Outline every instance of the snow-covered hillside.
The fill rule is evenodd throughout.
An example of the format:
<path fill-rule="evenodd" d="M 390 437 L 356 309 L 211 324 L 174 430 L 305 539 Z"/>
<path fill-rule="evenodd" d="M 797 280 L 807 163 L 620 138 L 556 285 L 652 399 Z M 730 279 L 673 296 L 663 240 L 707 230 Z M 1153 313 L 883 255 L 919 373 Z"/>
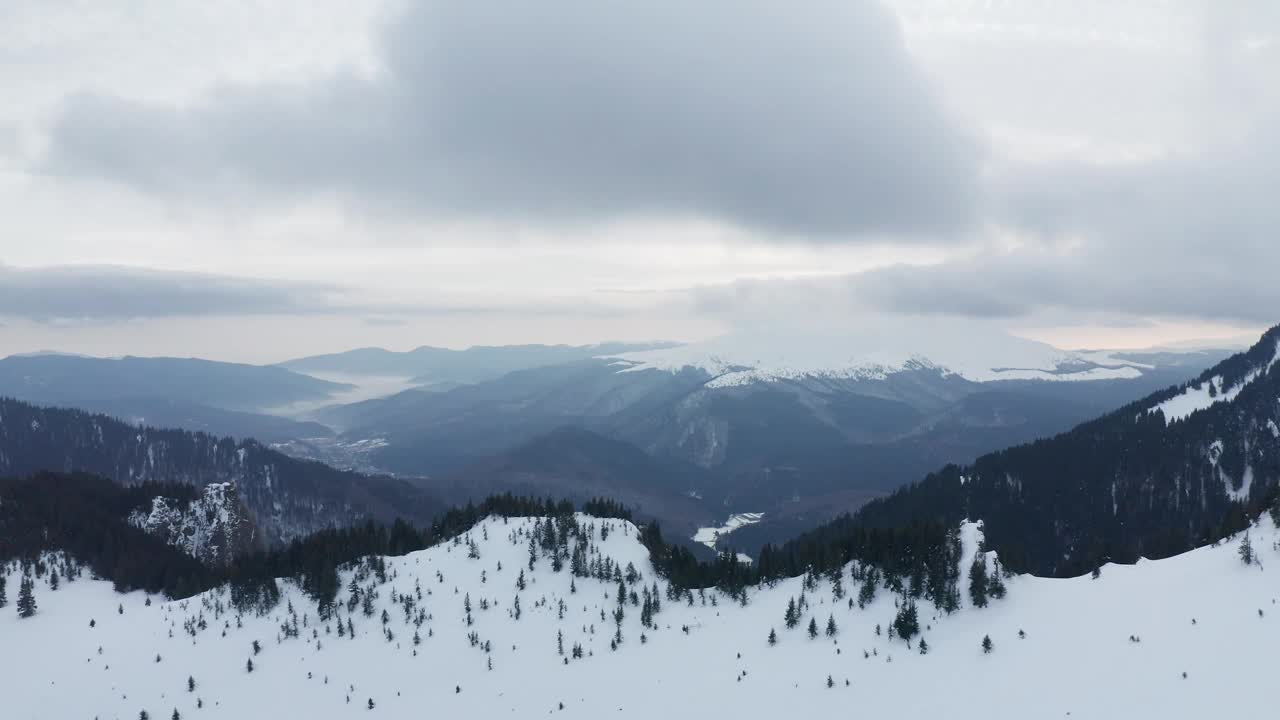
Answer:
<path fill-rule="evenodd" d="M 1244 566 L 1237 553 L 1241 538 L 1164 561 L 1104 567 L 1098 579 L 1011 578 L 1008 598 L 943 617 L 927 604 L 920 606 L 920 625 L 930 652 L 884 633 L 895 616 L 895 597 L 883 588 L 864 610 L 849 601 L 859 590 L 844 570 L 845 599 L 836 599 L 828 578 L 806 591 L 801 577 L 751 592 L 745 608 L 713 590 L 663 602 L 650 630 L 641 629 L 641 609 L 626 601 L 621 644 L 613 651 L 616 584 L 553 571 L 545 557 L 528 567 L 534 519 L 486 520 L 458 541 L 385 561 L 385 582 L 379 582 L 377 563 L 343 573 L 338 615 L 356 631 L 338 635 L 336 620 L 318 621 L 314 604 L 286 582 L 281 603 L 265 616 L 234 615 L 225 590 L 171 603 L 137 593 L 121 597 L 105 582 L 81 579 L 51 591 L 45 578 L 36 581 L 37 615 L 22 620 L 12 610 L 20 579 L 16 566 L 7 567 L 10 606 L 0 613 L 0 714 L 7 718 L 137 718 L 144 709 L 153 718 L 207 718 L 478 717 L 835 717 L 1072 718 L 1153 718 L 1268 717 L 1274 710 L 1269 688 L 1280 631 L 1277 531 L 1268 517 L 1249 536 L 1261 562 Z M 593 536 L 591 563 L 608 561 L 641 574 L 629 587 L 638 592 L 659 584 L 633 526 L 623 521 L 582 518 Z M 794 630 L 783 626 L 786 605 L 803 594 L 807 606 Z M 822 630 L 832 618 L 838 634 L 808 637 L 810 616 Z M 347 604 L 352 578 L 369 600 Z M 978 530 L 969 524 L 963 533 L 971 559 Z M 985 635 L 994 643 L 989 655 L 980 646 Z"/>
<path fill-rule="evenodd" d="M 1221 402 L 1230 402 L 1248 385 L 1268 372 L 1280 358 L 1280 344 L 1277 344 L 1269 359 L 1248 373 L 1236 383 L 1228 385 L 1221 374 L 1214 376 L 1206 382 L 1190 385 L 1178 394 L 1154 406 L 1151 411 L 1159 410 L 1163 413 L 1167 424 L 1184 419 L 1193 413 Z"/>
<path fill-rule="evenodd" d="M 977 325 L 903 320 L 865 324 L 852 331 L 815 333 L 790 330 L 768 333 L 731 335 L 700 343 L 614 356 L 626 371 L 700 369 L 713 377 L 708 387 L 728 387 L 753 383 L 810 377 L 877 381 L 895 373 L 916 369 L 936 370 L 977 382 L 1004 380 L 1039 380 L 1072 381 L 1130 378 L 1141 376 L 1143 364 L 1116 359 L 1105 353 L 1073 353 Z"/>

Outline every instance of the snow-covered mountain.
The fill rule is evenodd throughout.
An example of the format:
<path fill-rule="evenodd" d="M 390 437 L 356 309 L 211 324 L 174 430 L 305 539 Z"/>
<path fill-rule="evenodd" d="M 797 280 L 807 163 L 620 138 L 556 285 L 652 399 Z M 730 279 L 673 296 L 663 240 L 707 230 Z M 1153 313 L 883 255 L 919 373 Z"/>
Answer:
<path fill-rule="evenodd" d="M 1268 336 L 1253 353 L 1257 356 L 1242 373 L 1229 377 L 1225 376 L 1226 371 L 1214 372 L 1187 385 L 1174 395 L 1162 400 L 1150 408 L 1152 412 L 1158 411 L 1163 414 L 1167 423 L 1183 420 L 1195 412 L 1207 409 L 1219 403 L 1233 401 L 1239 393 L 1252 383 L 1267 374 L 1280 358 L 1280 338 Z"/>
<path fill-rule="evenodd" d="M 1272 575 L 1280 534 L 1266 515 L 1248 534 L 1255 562 L 1241 562 L 1243 535 L 1166 560 L 1102 568 L 1099 576 L 1059 580 L 1020 576 L 1007 579 L 1008 596 L 983 608 L 964 606 L 950 616 L 922 601 L 918 608 L 920 635 L 905 641 L 888 633 L 903 599 L 882 587 L 860 608 L 853 566 L 843 568 L 839 589 L 831 578 L 796 578 L 749 590 L 745 606 L 712 589 L 670 599 L 631 523 L 577 516 L 590 543 L 589 563 L 616 567 L 628 592 L 617 620 L 619 582 L 557 572 L 545 556 L 529 560 L 536 519 L 487 519 L 459 539 L 404 556 L 371 559 L 341 573 L 337 615 L 324 621 L 299 588 L 283 580 L 281 602 L 263 615 L 234 611 L 225 588 L 173 603 L 139 593 L 118 596 L 107 582 L 80 578 L 51 589 L 48 572 L 34 579 L 36 613 L 23 620 L 9 606 L 0 615 L 0 677 L 4 677 L 3 716 L 18 719 L 108 718 L 451 717 L 715 717 L 756 718 L 864 716 L 977 718 L 1266 717 L 1273 713 L 1271 658 L 1280 641 L 1280 585 Z M 661 603 L 648 628 L 641 625 L 644 606 L 630 592 L 649 598 L 656 583 Z M 963 568 L 977 553 L 978 527 L 965 524 Z M 16 562 L 3 568 L 12 604 L 23 579 Z M 787 605 L 802 599 L 798 620 L 790 630 L 784 622 Z"/>
<path fill-rule="evenodd" d="M 1012 380 L 1078 381 L 1137 378 L 1151 365 L 1100 352 L 1084 353 L 1067 351 L 975 324 L 961 325 L 945 321 L 900 320 L 866 323 L 849 332 L 776 330 L 768 333 L 734 334 L 700 343 L 613 355 L 626 372 L 650 369 L 677 371 L 692 367 L 711 375 L 707 387 L 727 387 L 762 382 L 808 378 L 855 380 L 883 380 L 893 374 L 915 370 L 930 370 L 976 382 Z"/>
<path fill-rule="evenodd" d="M 205 485 L 195 500 L 186 503 L 160 496 L 153 498 L 149 508 L 136 510 L 129 515 L 128 522 L 210 566 L 226 565 L 239 555 L 260 545 L 250 514 L 241 500 L 234 483 L 224 482 Z"/>

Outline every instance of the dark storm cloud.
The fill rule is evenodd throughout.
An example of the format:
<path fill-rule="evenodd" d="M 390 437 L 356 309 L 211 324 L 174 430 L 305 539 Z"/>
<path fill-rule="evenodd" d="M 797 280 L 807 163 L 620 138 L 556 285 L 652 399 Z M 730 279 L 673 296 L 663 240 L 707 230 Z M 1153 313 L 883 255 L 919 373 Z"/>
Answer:
<path fill-rule="evenodd" d="M 68 266 L 32 269 L 19 269 L 0 265 L 0 315 L 38 320 L 112 320 L 177 316 L 215 315 L 288 314 L 314 312 L 325 305 L 324 297 L 333 288 L 299 285 L 278 285 L 252 280 L 213 275 L 162 271 L 108 266 Z"/>
<path fill-rule="evenodd" d="M 977 209 L 976 175 L 982 151 L 943 109 L 911 62 L 894 18 L 870 0 L 811 0 L 795 3 L 747 0 L 612 2 L 557 0 L 533 3 L 473 1 L 417 3 L 384 34 L 385 72 L 373 79 L 343 74 L 313 86 L 232 87 L 213 94 L 191 108 L 173 109 L 102 96 L 82 96 L 68 103 L 51 135 L 46 165 L 56 172 L 121 181 L 156 192 L 203 193 L 245 186 L 297 195 L 332 193 L 345 199 L 433 215 L 560 222 L 649 216 L 710 217 L 784 236 L 843 237 L 889 232 L 901 238 L 946 235 L 969 225 Z"/>

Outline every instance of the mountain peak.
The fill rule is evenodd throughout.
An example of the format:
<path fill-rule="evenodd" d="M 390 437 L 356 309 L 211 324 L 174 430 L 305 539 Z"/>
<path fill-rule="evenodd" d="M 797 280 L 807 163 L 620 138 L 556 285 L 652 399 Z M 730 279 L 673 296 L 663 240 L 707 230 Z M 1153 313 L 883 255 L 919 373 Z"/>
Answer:
<path fill-rule="evenodd" d="M 926 369 L 976 382 L 1008 380 L 1070 381 L 1133 378 L 1141 375 L 1143 365 L 1101 353 L 1079 354 L 1006 333 L 985 325 L 935 320 L 902 320 L 866 322 L 846 332 L 830 329 L 807 331 L 792 328 L 752 333 L 738 333 L 684 346 L 618 354 L 611 357 L 627 367 L 622 371 L 656 369 L 674 372 L 691 366 L 713 375 L 707 386 L 719 387 L 811 377 L 877 381 L 902 371 Z"/>

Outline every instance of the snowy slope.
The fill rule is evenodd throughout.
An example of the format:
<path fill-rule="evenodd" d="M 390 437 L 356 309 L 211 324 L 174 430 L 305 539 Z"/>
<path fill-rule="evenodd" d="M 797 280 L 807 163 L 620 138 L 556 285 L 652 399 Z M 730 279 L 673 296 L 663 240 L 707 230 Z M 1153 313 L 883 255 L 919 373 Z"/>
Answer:
<path fill-rule="evenodd" d="M 745 608 L 711 591 L 691 604 L 666 601 L 642 644 L 637 610 L 628 605 L 622 647 L 610 648 L 614 584 L 579 578 L 572 593 L 568 571 L 554 573 L 543 559 L 529 572 L 526 535 L 532 520 L 490 520 L 470 532 L 480 558 L 468 558 L 468 544 L 448 544 L 386 561 L 388 580 L 377 588 L 374 617 L 352 612 L 356 638 L 339 637 L 316 624 L 315 609 L 295 589 L 266 617 L 217 615 L 227 596 L 219 590 L 184 601 L 146 603 L 144 594 L 115 595 L 108 583 L 82 579 L 51 592 L 43 580 L 37 583 L 38 615 L 21 621 L 12 610 L 19 577 L 9 567 L 9 606 L 0 613 L 0 715 L 6 718 L 137 718 L 141 709 L 162 720 L 177 709 L 183 718 L 510 717 L 847 717 L 853 708 L 859 717 L 1038 718 L 1153 718 L 1268 717 L 1275 710 L 1270 688 L 1280 627 L 1277 533 L 1269 518 L 1251 532 L 1252 541 L 1265 565 L 1244 566 L 1236 556 L 1239 539 L 1162 561 L 1103 568 L 1099 580 L 1012 578 L 1008 599 L 940 618 L 925 604 L 920 617 L 931 651 L 927 656 L 874 631 L 894 617 L 894 598 L 884 589 L 864 611 L 835 600 L 827 580 L 807 594 L 810 613 L 822 627 L 830 614 L 839 625 L 838 637 L 813 639 L 781 622 L 787 600 L 802 593 L 800 577 L 752 593 Z M 634 563 L 648 585 L 655 579 L 634 528 L 624 521 L 595 521 L 596 547 L 619 564 Z M 427 617 L 415 656 L 413 629 L 392 596 L 412 593 L 419 584 Z M 287 622 L 290 601 L 305 625 L 299 638 L 276 640 Z M 566 652 L 580 642 L 587 656 L 565 662 L 557 653 L 556 632 L 563 632 Z M 386 641 L 378 615 L 387 608 L 394 640 Z M 188 635 L 184 625 L 202 616 L 208 628 Z M 469 594 L 475 622 L 467 627 L 462 603 Z M 984 634 L 995 642 L 990 656 L 979 650 Z M 968 525 L 964 532 L 971 557 L 976 529 Z M 523 611 L 518 621 L 510 613 L 518 593 Z M 522 593 L 514 585 L 522 569 L 529 584 Z M 771 627 L 780 635 L 777 647 L 765 642 Z M 563 621 L 557 618 L 561 599 L 568 605 Z M 260 656 L 250 650 L 254 639 L 263 643 Z"/>
<path fill-rule="evenodd" d="M 1238 382 L 1228 387 L 1224 387 L 1224 378 L 1220 375 L 1216 375 L 1207 382 L 1189 386 L 1179 394 L 1156 405 L 1151 411 L 1159 410 L 1163 412 L 1167 424 L 1186 418 L 1196 411 L 1205 409 L 1217 403 L 1231 401 L 1247 386 L 1259 377 L 1267 373 L 1280 357 L 1280 344 L 1278 344 L 1270 359 L 1266 363 L 1250 372 Z"/>
<path fill-rule="evenodd" d="M 978 325 L 904 320 L 866 324 L 853 331 L 816 333 L 790 330 L 750 335 L 731 335 L 701 343 L 613 356 L 626 371 L 700 369 L 712 376 L 709 388 L 810 377 L 861 380 L 878 380 L 909 369 L 934 369 L 977 382 L 1001 380 L 1035 380 L 1076 381 L 1140 377 L 1143 365 L 1115 359 L 1104 353 L 1076 354 L 1034 341 L 1019 338 Z"/>

